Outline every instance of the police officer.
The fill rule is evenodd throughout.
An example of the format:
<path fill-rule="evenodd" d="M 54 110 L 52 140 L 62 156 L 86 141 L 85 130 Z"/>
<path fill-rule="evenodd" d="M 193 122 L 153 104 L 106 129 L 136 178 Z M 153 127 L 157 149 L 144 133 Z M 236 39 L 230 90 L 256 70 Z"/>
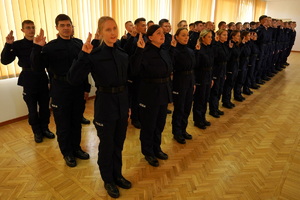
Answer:
<path fill-rule="evenodd" d="M 11 31 L 6 38 L 6 42 L 3 50 L 1 54 L 1 63 L 6 65 L 14 61 L 17 56 L 19 60 L 18 63 L 22 70 L 18 80 L 18 85 L 23 86 L 23 98 L 27 106 L 28 110 L 28 121 L 31 126 L 34 136 L 35 142 L 39 143 L 43 141 L 43 136 L 51 139 L 55 137 L 55 136 L 48 128 L 50 114 L 49 105 L 49 99 L 48 78 L 44 68 L 35 72 L 31 68 L 30 56 L 33 45 L 33 40 L 35 33 L 35 26 L 33 21 L 29 20 L 22 21 L 22 31 L 25 35 L 23 39 L 15 41 L 14 40 L 13 32 Z"/>
<path fill-rule="evenodd" d="M 196 21 L 194 24 L 195 29 L 193 30 L 195 31 L 191 31 L 189 37 L 188 47 L 194 50 L 197 43 L 197 41 L 199 38 L 200 33 L 204 28 L 203 22 L 201 21 Z"/>
<path fill-rule="evenodd" d="M 31 56 L 31 60 L 33 64 L 34 69 L 43 69 L 43 67 L 49 68 L 53 76 L 51 84 L 51 93 L 52 101 L 51 106 L 53 110 L 57 133 L 59 146 L 62 154 L 66 163 L 70 167 L 74 167 L 77 165 L 75 157 L 82 159 L 89 159 L 89 154 L 83 151 L 80 146 L 81 136 L 81 125 L 82 115 L 84 108 L 84 84 L 73 86 L 68 82 L 66 76 L 73 61 L 77 56 L 80 51 L 83 43 L 77 39 L 71 38 L 72 32 L 72 22 L 68 15 L 61 14 L 56 17 L 55 21 L 58 32 L 58 38 L 51 41 L 46 45 L 43 30 L 41 30 L 39 35 L 34 38 L 34 45 Z"/>
<path fill-rule="evenodd" d="M 223 88 L 226 76 L 226 70 L 227 62 L 229 58 L 230 54 L 229 50 L 229 46 L 227 42 L 228 38 L 228 34 L 227 30 L 223 29 L 221 29 L 216 32 L 218 40 L 215 44 L 213 48 L 214 48 L 214 59 L 213 72 L 212 76 L 214 81 L 214 84 L 211 90 L 209 101 L 209 107 L 210 111 L 209 114 L 216 118 L 220 118 L 220 115 L 224 115 L 223 111 L 219 110 L 219 101 L 221 96 L 223 92 Z M 234 44 L 230 42 L 231 48 L 232 46 Z"/>
<path fill-rule="evenodd" d="M 210 92 L 213 85 L 212 74 L 212 69 L 214 62 L 214 54 L 212 46 L 210 45 L 212 41 L 212 34 L 210 30 L 204 29 L 200 34 L 199 41 L 200 39 L 201 46 L 200 50 L 197 52 L 196 57 L 195 76 L 196 88 L 194 96 L 193 113 L 193 118 L 195 126 L 201 129 L 206 129 L 206 126 L 210 126 L 210 122 L 207 121 L 205 115 L 206 115 L 207 105 L 209 98 Z"/>
<path fill-rule="evenodd" d="M 192 135 L 188 134 L 186 130 L 188 123 L 188 118 L 190 114 L 192 104 L 194 88 L 195 88 L 195 80 L 193 70 L 195 66 L 195 57 L 194 53 L 191 49 L 187 47 L 188 39 L 189 39 L 188 30 L 185 28 L 179 28 L 176 32 L 174 36 L 177 42 L 176 48 L 174 49 L 173 58 L 173 97 L 174 111 L 172 117 L 172 131 L 174 138 L 178 143 L 185 144 L 187 139 L 192 139 Z"/>
<path fill-rule="evenodd" d="M 104 182 L 104 186 L 110 196 L 116 199 L 120 195 L 117 186 L 127 189 L 131 188 L 131 183 L 122 176 L 122 153 L 128 122 L 128 112 L 129 108 L 128 99 L 128 94 L 126 85 L 127 81 L 128 55 L 121 49 L 116 44 L 118 36 L 118 29 L 114 18 L 104 16 L 99 19 L 98 24 L 98 32 L 102 39 L 99 46 L 94 49 L 91 43 L 91 34 L 90 34 L 79 55 L 77 61 L 73 63 L 72 68 L 70 69 L 68 78 L 71 83 L 76 85 L 81 84 L 91 71 L 97 88 L 94 112 L 94 124 L 97 130 L 97 133 L 100 140 L 98 156 L 98 163 L 101 176 Z"/>
<path fill-rule="evenodd" d="M 165 126 L 168 102 L 169 104 L 172 99 L 171 95 L 170 78 L 172 70 L 172 65 L 169 51 L 161 47 L 164 42 L 165 37 L 162 28 L 158 25 L 152 25 L 147 31 L 147 36 L 149 41 L 146 46 L 141 34 L 137 43 L 138 47 L 135 54 L 131 57 L 131 70 L 133 74 L 141 77 L 141 81 L 138 99 L 141 125 L 140 137 L 142 153 L 149 164 L 156 167 L 160 165 L 157 158 L 164 160 L 168 159 L 168 155 L 161 150 L 161 136 Z"/>

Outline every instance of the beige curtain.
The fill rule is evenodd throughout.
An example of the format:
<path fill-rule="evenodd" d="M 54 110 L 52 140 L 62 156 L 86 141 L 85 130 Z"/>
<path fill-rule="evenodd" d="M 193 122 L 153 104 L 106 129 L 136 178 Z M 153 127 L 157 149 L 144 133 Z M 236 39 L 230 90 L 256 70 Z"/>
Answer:
<path fill-rule="evenodd" d="M 152 20 L 156 23 L 163 18 L 168 18 L 171 22 L 173 34 L 177 29 L 177 23 L 184 18 L 189 23 L 199 20 L 205 21 L 212 20 L 210 15 L 214 14 L 216 23 L 222 20 L 227 22 L 232 21 L 236 21 L 257 20 L 260 15 L 264 14 L 266 3 L 261 0 L 0 0 L 0 49 L 1 51 L 6 41 L 5 38 L 12 29 L 14 32 L 15 41 L 23 38 L 23 34 L 21 31 L 21 24 L 23 20 L 29 19 L 34 21 L 36 26 L 36 34 L 38 34 L 40 27 L 44 29 L 48 41 L 56 38 L 55 18 L 58 14 L 63 13 L 68 14 L 71 18 L 75 27 L 75 37 L 80 38 L 85 42 L 88 32 L 95 33 L 97 28 L 97 21 L 100 17 L 105 15 L 112 16 L 117 22 L 120 30 L 119 37 L 123 35 L 125 30 L 124 23 L 129 20 L 133 21 L 139 17 L 145 17 L 147 21 Z M 7 66 L 0 64 L 0 79 L 4 79 L 18 76 L 21 68 L 17 66 L 17 59 Z M 215 10 L 211 9 L 215 6 Z"/>

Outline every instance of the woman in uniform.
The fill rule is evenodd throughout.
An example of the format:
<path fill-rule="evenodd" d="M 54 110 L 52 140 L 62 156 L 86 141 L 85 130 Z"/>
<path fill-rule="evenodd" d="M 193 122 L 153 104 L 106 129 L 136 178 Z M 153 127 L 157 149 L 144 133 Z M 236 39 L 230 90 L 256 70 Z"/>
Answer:
<path fill-rule="evenodd" d="M 193 115 L 194 125 L 201 129 L 206 129 L 206 126 L 210 126 L 210 122 L 207 121 L 205 115 L 206 115 L 207 105 L 209 98 L 211 87 L 213 86 L 212 73 L 212 69 L 214 61 L 214 54 L 213 49 L 211 45 L 212 39 L 212 34 L 210 30 L 205 29 L 200 33 L 199 40 L 201 45 L 200 50 L 196 53 L 196 57 L 195 76 L 196 88 L 194 96 Z"/>
<path fill-rule="evenodd" d="M 193 98 L 193 94 L 195 86 L 194 74 L 193 71 L 195 64 L 195 57 L 194 53 L 187 45 L 189 38 L 188 30 L 185 28 L 179 28 L 176 32 L 174 36 L 177 43 L 176 47 L 170 50 L 174 50 L 173 57 L 173 97 L 174 111 L 172 117 L 172 131 L 174 138 L 178 143 L 185 144 L 187 139 L 192 139 L 192 135 L 191 135 L 186 132 L 186 128 L 188 124 L 188 118 L 190 114 Z"/>
<path fill-rule="evenodd" d="M 157 158 L 164 160 L 168 159 L 168 155 L 161 150 L 161 136 L 165 126 L 168 102 L 169 104 L 172 99 L 171 94 L 170 81 L 170 77 L 172 70 L 172 64 L 170 55 L 168 50 L 160 47 L 164 43 L 165 37 L 162 28 L 158 25 L 152 25 L 147 31 L 146 35 L 149 40 L 146 45 L 141 34 L 137 43 L 137 47 L 135 54 L 130 58 L 131 70 L 134 76 L 139 76 L 141 79 L 139 94 L 138 98 L 140 119 L 141 125 L 140 137 L 142 154 L 144 155 L 149 164 L 156 167 L 160 165 Z"/>
<path fill-rule="evenodd" d="M 86 79 L 86 78 L 91 71 L 97 89 L 94 110 L 94 124 L 97 130 L 97 134 L 100 140 L 98 158 L 98 163 L 101 176 L 104 182 L 104 186 L 110 196 L 114 198 L 120 197 L 119 191 L 116 185 L 122 188 L 127 189 L 131 188 L 131 183 L 122 176 L 122 153 L 128 122 L 128 112 L 129 108 L 128 101 L 128 94 L 126 85 L 127 79 L 128 55 L 115 44 L 118 38 L 118 28 L 114 19 L 110 17 L 104 16 L 99 19 L 98 24 L 98 32 L 101 37 L 100 45 L 93 49 L 91 42 L 91 34 L 89 34 L 87 41 L 83 46 L 77 60 L 73 64 L 69 72 L 68 77 L 69 81 L 73 84 L 78 84 Z"/>

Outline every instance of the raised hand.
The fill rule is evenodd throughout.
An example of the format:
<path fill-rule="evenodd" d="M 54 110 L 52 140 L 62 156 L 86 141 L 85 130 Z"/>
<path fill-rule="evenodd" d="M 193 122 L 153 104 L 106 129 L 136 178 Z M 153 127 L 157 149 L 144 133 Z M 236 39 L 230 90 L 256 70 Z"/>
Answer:
<path fill-rule="evenodd" d="M 201 48 L 200 40 L 198 38 L 195 48 L 196 50 L 200 50 Z"/>
<path fill-rule="evenodd" d="M 125 29 L 124 36 L 123 34 L 122 39 L 127 39 L 127 36 L 126 31 Z"/>
<path fill-rule="evenodd" d="M 43 46 L 46 44 L 46 37 L 44 35 L 44 30 L 42 29 L 40 29 L 40 33 L 35 37 L 34 38 L 33 43 L 38 45 Z"/>
<path fill-rule="evenodd" d="M 13 32 L 12 29 L 8 35 L 7 35 L 6 39 L 6 43 L 11 44 L 15 41 L 14 40 Z"/>
<path fill-rule="evenodd" d="M 91 43 L 92 35 L 90 32 L 86 41 L 83 45 L 82 47 L 82 51 L 86 52 L 86 53 L 90 54 L 90 53 L 93 49 L 93 45 Z"/>
<path fill-rule="evenodd" d="M 172 35 L 171 46 L 176 47 L 177 43 L 177 42 L 174 37 L 174 35 Z"/>
<path fill-rule="evenodd" d="M 145 46 L 145 43 L 143 37 L 142 38 L 142 33 L 140 33 L 139 36 L 139 38 L 137 42 L 137 47 L 142 48 L 146 47 Z"/>

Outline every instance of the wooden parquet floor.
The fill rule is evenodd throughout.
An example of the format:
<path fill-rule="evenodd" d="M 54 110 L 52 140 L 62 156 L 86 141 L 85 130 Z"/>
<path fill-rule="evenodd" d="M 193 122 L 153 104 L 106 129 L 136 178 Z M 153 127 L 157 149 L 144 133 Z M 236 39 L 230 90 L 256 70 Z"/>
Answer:
<path fill-rule="evenodd" d="M 161 200 L 268 200 L 300 200 L 300 194 L 300 62 L 300 53 L 292 53 L 289 58 L 290 66 L 283 71 L 279 73 L 243 102 L 236 102 L 236 107 L 230 110 L 223 108 L 225 115 L 218 119 L 206 116 L 213 125 L 204 131 L 193 126 L 192 117 L 190 117 L 188 130 L 193 136 L 193 140 L 189 141 L 184 145 L 179 144 L 172 139 L 171 128 L 171 115 L 168 115 L 166 127 L 163 133 L 162 144 L 163 150 L 170 155 L 167 161 L 160 161 L 160 166 L 156 168 L 147 164 L 140 151 L 139 131 L 129 125 L 123 153 L 123 175 L 133 183 L 133 188 L 128 190 L 120 189 L 121 199 L 132 200 L 154 199 Z M 36 144 L 33 140 L 33 135 L 26 120 L 0 127 L 0 200 L 98 200 L 111 199 L 106 193 L 97 167 L 98 139 L 93 125 L 84 125 L 82 131 L 82 148 L 90 153 L 91 159 L 86 161 L 78 159 L 78 166 L 74 168 L 67 167 L 60 153 L 56 140 L 44 139 L 44 143 Z M 89 119 L 93 119 L 93 100 L 89 100 L 87 104 L 85 116 Z M 49 128 L 55 132 L 53 117 Z"/>

